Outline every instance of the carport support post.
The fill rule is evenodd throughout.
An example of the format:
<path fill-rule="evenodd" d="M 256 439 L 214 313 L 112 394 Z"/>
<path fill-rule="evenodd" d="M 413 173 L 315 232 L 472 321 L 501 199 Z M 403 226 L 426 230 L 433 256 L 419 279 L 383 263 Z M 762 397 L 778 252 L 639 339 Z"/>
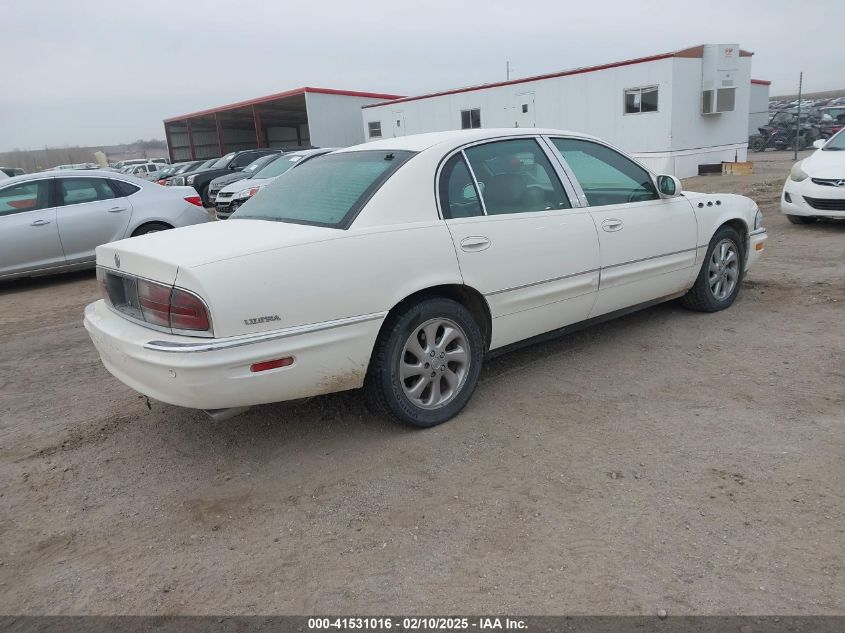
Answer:
<path fill-rule="evenodd" d="M 190 118 L 185 120 L 188 138 L 191 157 L 192 160 L 196 160 L 195 149 L 192 134 L 192 130 Z"/>
<path fill-rule="evenodd" d="M 261 120 L 260 115 L 256 108 L 253 104 L 252 109 L 256 138 L 256 144 L 257 148 L 262 148 L 262 139 Z"/>
<path fill-rule="evenodd" d="M 225 144 L 224 144 L 222 131 L 219 119 L 219 114 L 215 112 L 214 116 L 215 120 L 215 124 L 218 142 L 219 155 L 222 157 L 225 153 Z"/>
<path fill-rule="evenodd" d="M 174 159 L 173 151 L 172 147 L 170 129 L 169 125 L 166 122 L 164 125 L 166 141 L 168 152 L 169 159 L 171 163 L 175 162 Z"/>

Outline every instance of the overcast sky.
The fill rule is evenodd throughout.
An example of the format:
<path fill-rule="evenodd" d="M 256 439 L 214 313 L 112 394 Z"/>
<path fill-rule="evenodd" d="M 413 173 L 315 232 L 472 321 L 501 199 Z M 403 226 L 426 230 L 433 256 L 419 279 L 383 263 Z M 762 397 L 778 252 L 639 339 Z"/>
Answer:
<path fill-rule="evenodd" d="M 50 146 L 110 144 L 163 136 L 163 118 L 307 85 L 410 95 L 504 79 L 507 60 L 511 61 L 513 78 L 671 51 L 702 43 L 736 43 L 754 52 L 752 76 L 772 80 L 772 94 L 797 92 L 798 72 L 805 71 L 805 92 L 845 88 L 845 39 L 824 33 L 828 19 L 842 13 L 842 0 L 609 0 L 574 2 L 558 0 L 420 0 L 313 0 L 291 2 L 279 0 L 25 0 L 0 0 L 3 76 L 0 82 L 0 150 Z"/>

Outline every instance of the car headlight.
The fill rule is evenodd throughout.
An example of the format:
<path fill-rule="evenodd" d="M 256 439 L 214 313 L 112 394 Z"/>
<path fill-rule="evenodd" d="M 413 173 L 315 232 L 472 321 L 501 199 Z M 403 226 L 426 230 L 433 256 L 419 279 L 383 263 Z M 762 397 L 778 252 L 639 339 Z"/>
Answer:
<path fill-rule="evenodd" d="M 757 230 L 763 227 L 763 217 L 761 212 L 758 208 L 755 215 L 754 224 L 754 230 Z"/>
<path fill-rule="evenodd" d="M 803 171 L 801 167 L 803 161 L 800 161 L 793 166 L 790 172 L 790 179 L 797 182 L 800 182 L 808 178 L 808 174 Z"/>
<path fill-rule="evenodd" d="M 246 199 L 251 197 L 259 191 L 260 187 L 253 187 L 246 189 L 242 190 L 233 197 L 236 199 Z"/>
<path fill-rule="evenodd" d="M 182 177 L 174 177 L 168 181 L 168 184 L 170 184 L 174 186 L 180 186 L 184 185 L 184 178 Z"/>
<path fill-rule="evenodd" d="M 196 178 L 196 175 L 192 175 L 188 177 L 187 178 L 187 183 L 188 185 L 192 185 L 194 182 Z"/>

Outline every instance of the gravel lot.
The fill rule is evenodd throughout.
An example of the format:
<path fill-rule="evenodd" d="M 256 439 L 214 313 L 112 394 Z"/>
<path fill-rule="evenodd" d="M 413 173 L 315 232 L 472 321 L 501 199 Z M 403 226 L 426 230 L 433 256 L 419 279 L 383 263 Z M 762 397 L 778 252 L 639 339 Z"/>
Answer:
<path fill-rule="evenodd" d="M 0 614 L 208 614 L 358 612 L 590 614 L 690 613 L 845 614 L 845 467 L 845 222 L 794 227 L 777 213 L 777 199 L 792 153 L 757 155 L 754 176 L 694 178 L 686 183 L 691 190 L 740 192 L 758 200 L 771 236 L 762 262 L 750 274 L 734 308 L 708 316 L 667 304 L 490 361 L 468 410 L 449 424 L 424 432 L 408 430 L 369 414 L 357 392 L 264 407 L 223 423 L 212 423 L 201 413 L 143 400 L 104 371 L 81 323 L 83 306 L 98 297 L 93 272 L 0 284 Z"/>

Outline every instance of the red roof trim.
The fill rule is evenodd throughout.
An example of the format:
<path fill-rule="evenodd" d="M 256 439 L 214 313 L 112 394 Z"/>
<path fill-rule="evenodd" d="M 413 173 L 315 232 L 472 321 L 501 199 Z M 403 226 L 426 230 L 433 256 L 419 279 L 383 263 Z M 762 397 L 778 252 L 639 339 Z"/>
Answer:
<path fill-rule="evenodd" d="M 764 85 L 771 85 L 771 81 L 767 80 L 757 79 L 753 79 L 753 78 L 750 80 L 751 84 Z"/>
<path fill-rule="evenodd" d="M 353 91 L 314 87 L 302 87 L 274 94 L 199 111 L 192 113 L 165 119 L 163 123 L 179 122 L 184 120 L 245 107 L 249 107 L 290 97 L 303 95 L 308 92 L 313 93 L 355 97 L 361 97 L 388 100 L 401 98 L 401 95 Z"/>
<path fill-rule="evenodd" d="M 626 60 L 599 65 L 568 70 L 505 81 L 467 87 L 415 96 L 400 98 L 390 101 L 390 103 L 400 103 L 429 98 L 469 92 L 554 78 L 588 73 L 676 57 L 689 57 L 702 58 L 704 46 L 700 45 L 673 52 Z M 384 105 L 384 103 L 363 105 L 362 108 L 369 108 Z M 751 52 L 740 50 L 740 56 L 752 56 Z"/>

